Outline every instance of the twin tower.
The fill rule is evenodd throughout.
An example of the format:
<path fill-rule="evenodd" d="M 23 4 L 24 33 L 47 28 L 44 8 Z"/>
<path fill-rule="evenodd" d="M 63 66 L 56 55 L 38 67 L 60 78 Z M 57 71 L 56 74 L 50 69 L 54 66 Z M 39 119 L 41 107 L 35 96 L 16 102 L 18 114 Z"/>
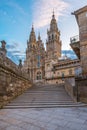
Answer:
<path fill-rule="evenodd" d="M 50 29 L 48 30 L 47 31 L 46 49 L 47 50 L 45 50 L 43 42 L 42 42 L 40 34 L 39 33 L 38 40 L 36 40 L 36 37 L 33 25 L 30 33 L 30 36 L 28 41 L 27 41 L 26 58 L 23 69 L 25 70 L 28 75 L 29 79 L 30 79 L 34 82 L 36 82 L 40 81 L 44 82 L 45 76 L 45 64 L 50 61 L 58 59 L 60 56 L 61 58 L 61 46 L 60 35 L 60 31 L 59 31 L 57 26 L 57 22 L 55 18 L 54 11 L 53 13 L 50 25 Z"/>

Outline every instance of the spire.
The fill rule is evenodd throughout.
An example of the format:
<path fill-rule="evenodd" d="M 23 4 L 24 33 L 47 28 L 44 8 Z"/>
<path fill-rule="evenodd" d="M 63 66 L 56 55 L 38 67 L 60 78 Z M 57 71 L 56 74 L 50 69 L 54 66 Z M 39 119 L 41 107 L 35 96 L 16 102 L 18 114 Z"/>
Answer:
<path fill-rule="evenodd" d="M 50 25 L 50 30 L 58 30 L 57 25 L 57 23 L 55 17 L 54 11 L 53 9 L 53 13 Z"/>
<path fill-rule="evenodd" d="M 38 41 L 40 41 L 41 40 L 40 33 L 39 31 L 38 37 Z"/>
<path fill-rule="evenodd" d="M 53 11 L 52 19 L 55 19 L 54 8 Z"/>
<path fill-rule="evenodd" d="M 32 23 L 32 28 L 31 32 L 34 32 L 34 25 Z"/>
<path fill-rule="evenodd" d="M 28 40 L 32 42 L 36 41 L 36 35 L 35 37 L 34 27 L 32 23 L 31 33 L 30 34 L 30 38 L 29 39 L 31 40 Z"/>

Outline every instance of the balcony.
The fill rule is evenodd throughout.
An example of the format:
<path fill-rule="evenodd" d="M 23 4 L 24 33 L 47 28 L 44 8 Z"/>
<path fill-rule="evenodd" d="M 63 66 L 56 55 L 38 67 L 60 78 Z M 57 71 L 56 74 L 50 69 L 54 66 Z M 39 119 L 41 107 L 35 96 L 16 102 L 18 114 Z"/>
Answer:
<path fill-rule="evenodd" d="M 76 43 L 79 41 L 79 36 L 77 35 L 75 36 L 70 38 L 70 42 L 71 44 Z"/>
<path fill-rule="evenodd" d="M 73 50 L 78 58 L 80 59 L 80 45 L 79 36 L 77 35 L 78 36 L 71 37 L 70 40 L 70 45 Z"/>

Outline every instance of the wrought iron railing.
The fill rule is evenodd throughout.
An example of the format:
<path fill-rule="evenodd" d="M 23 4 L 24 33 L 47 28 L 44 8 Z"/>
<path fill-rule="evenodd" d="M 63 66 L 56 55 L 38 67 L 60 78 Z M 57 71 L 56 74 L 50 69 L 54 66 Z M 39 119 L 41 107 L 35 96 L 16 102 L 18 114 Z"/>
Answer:
<path fill-rule="evenodd" d="M 79 35 L 77 35 L 75 36 L 70 38 L 70 42 L 71 44 L 79 41 Z"/>

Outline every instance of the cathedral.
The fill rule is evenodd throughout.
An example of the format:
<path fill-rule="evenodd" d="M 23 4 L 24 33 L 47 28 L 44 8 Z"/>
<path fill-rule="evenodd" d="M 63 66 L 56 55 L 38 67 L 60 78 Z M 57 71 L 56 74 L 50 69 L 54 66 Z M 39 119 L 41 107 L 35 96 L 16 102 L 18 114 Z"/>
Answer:
<path fill-rule="evenodd" d="M 40 81 L 44 82 L 45 76 L 45 63 L 48 62 L 49 62 L 55 59 L 55 60 L 59 58 L 60 56 L 61 58 L 61 46 L 60 35 L 60 31 L 59 31 L 57 26 L 57 22 L 55 18 L 54 11 L 52 17 L 49 30 L 47 30 L 47 35 L 46 46 L 46 50 L 45 50 L 43 42 L 42 42 L 40 34 L 38 36 L 38 40 L 36 40 L 36 36 L 34 31 L 34 27 L 32 25 L 32 28 L 30 34 L 29 40 L 27 41 L 26 58 L 23 69 L 25 70 L 28 75 L 31 80 L 36 82 Z"/>
<path fill-rule="evenodd" d="M 50 84 L 61 83 L 63 78 L 69 77 L 71 76 L 75 76 L 75 74 L 78 69 L 81 70 L 80 63 L 80 62 L 79 58 L 76 59 L 74 60 L 71 59 L 66 56 L 61 57 L 61 51 L 62 43 L 60 39 L 60 32 L 57 25 L 57 20 L 56 22 L 54 11 L 51 20 L 49 29 L 47 29 L 47 37 L 46 44 L 46 48 L 45 50 L 44 44 L 41 39 L 40 33 L 38 36 L 38 39 L 36 39 L 35 30 L 34 32 L 34 27 L 32 26 L 29 38 L 27 42 L 26 57 L 23 67 L 23 71 L 26 72 L 27 75 L 30 80 L 34 83 L 46 83 Z M 76 53 L 77 55 L 78 58 L 78 54 L 79 53 Z"/>

